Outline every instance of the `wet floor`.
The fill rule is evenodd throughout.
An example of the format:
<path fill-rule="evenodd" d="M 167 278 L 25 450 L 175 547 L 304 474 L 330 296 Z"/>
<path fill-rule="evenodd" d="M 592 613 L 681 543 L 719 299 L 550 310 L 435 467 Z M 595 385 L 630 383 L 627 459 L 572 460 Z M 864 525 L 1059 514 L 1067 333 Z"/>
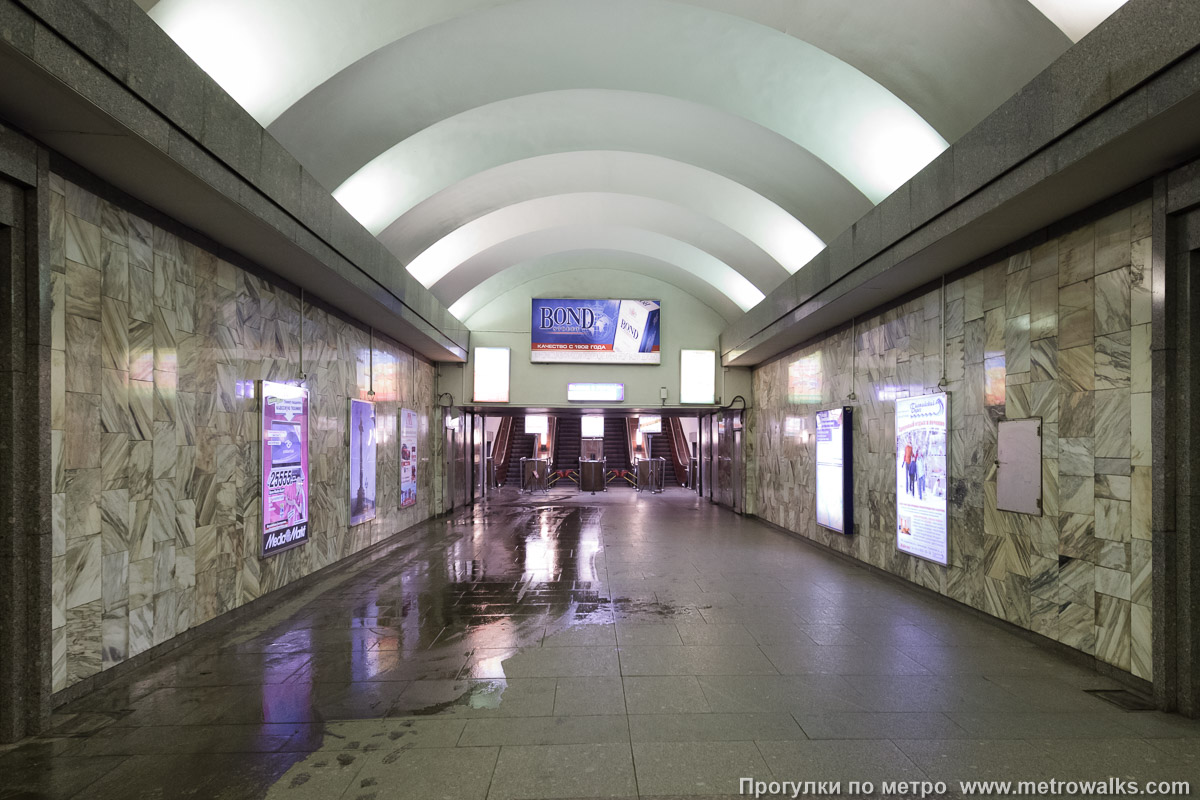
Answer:
<path fill-rule="evenodd" d="M 738 795 L 740 777 L 764 781 L 902 781 L 1013 780 L 1123 779 L 1200 782 L 1200 723 L 1154 712 L 1127 712 L 1085 691 L 1119 686 L 990 622 L 678 490 L 653 497 L 620 490 L 601 495 L 506 496 L 488 506 L 430 523 L 236 624 L 214 632 L 58 711 L 49 734 L 0 751 L 0 798 L 425 798 L 559 798 Z"/>

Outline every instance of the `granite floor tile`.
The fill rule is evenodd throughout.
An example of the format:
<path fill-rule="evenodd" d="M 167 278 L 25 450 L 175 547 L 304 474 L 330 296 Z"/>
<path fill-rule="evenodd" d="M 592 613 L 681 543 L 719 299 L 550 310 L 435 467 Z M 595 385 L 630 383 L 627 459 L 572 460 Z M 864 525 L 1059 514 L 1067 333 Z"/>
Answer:
<path fill-rule="evenodd" d="M 878 785 L 884 781 L 922 781 L 927 775 L 892 741 L 848 741 L 814 740 L 795 742 L 759 742 L 758 746 L 773 776 L 779 780 L 795 780 L 834 781 L 846 786 L 853 780 L 870 781 Z"/>
<path fill-rule="evenodd" d="M 640 788 L 634 776 L 634 763 L 628 744 L 563 744 L 557 745 L 508 746 L 501 748 L 487 796 L 488 800 L 519 800 L 538 798 L 564 798 L 637 797 Z"/>
<path fill-rule="evenodd" d="M 553 711 L 556 716 L 598 715 L 622 714 L 626 712 L 625 693 L 621 677 L 562 677 L 557 680 Z"/>
<path fill-rule="evenodd" d="M 805 739 L 806 735 L 791 714 L 782 713 L 708 713 L 704 714 L 635 714 L 629 716 L 629 736 L 633 742 L 701 742 Z"/>
<path fill-rule="evenodd" d="M 429 749 L 408 748 L 398 742 L 393 749 L 358 757 L 363 763 L 352 783 L 356 790 L 372 793 L 380 800 L 387 798 L 437 797 L 449 800 L 486 800 L 500 747 L 446 748 Z"/>
<path fill-rule="evenodd" d="M 621 674 L 625 676 L 672 675 L 728 675 L 773 674 L 778 670 L 759 648 L 727 646 L 631 646 L 620 648 Z"/>
<path fill-rule="evenodd" d="M 795 718 L 809 739 L 873 739 L 924 738 L 935 739 L 970 738 L 971 734 L 953 720 L 952 715 L 933 712 L 845 712 L 841 713 L 796 714 Z"/>
<path fill-rule="evenodd" d="M 264 796 L 268 790 L 301 757 L 296 753 L 232 754 L 158 755 L 133 756 L 125 759 L 116 767 L 87 787 L 87 797 L 104 799 L 129 798 L 131 787 L 138 787 L 138 795 L 149 797 L 220 797 L 232 800 L 250 800 Z"/>
<path fill-rule="evenodd" d="M 671 795 L 735 795 L 739 790 L 739 779 L 747 777 L 769 780 L 770 770 L 754 742 L 635 742 L 632 747 L 637 776 L 637 790 L 642 796 Z"/>
<path fill-rule="evenodd" d="M 544 745 L 567 744 L 599 744 L 629 742 L 630 736 L 626 715 L 621 714 L 602 716 L 559 716 L 468 720 L 457 744 L 462 747 L 479 746 Z"/>
<path fill-rule="evenodd" d="M 91 793 L 104 777 L 128 760 L 123 756 L 109 756 L 74 758 L 67 756 L 34 760 L 15 750 L 0 756 L 0 769 L 6 774 L 0 790 L 0 798 L 37 798 L 41 800 L 65 800 L 82 792 Z"/>
<path fill-rule="evenodd" d="M 650 677 L 635 677 L 625 676 L 623 680 L 627 714 L 695 713 L 710 711 L 710 707 L 700 683 L 696 677 L 690 676 Z"/>
<path fill-rule="evenodd" d="M 930 780 L 947 782 L 965 780 L 1040 780 L 1054 778 L 1063 780 L 1061 763 L 1049 755 L 1041 744 L 1023 741 L 984 739 L 961 739 L 947 740 L 925 739 L 898 739 L 894 742 L 901 752 Z"/>

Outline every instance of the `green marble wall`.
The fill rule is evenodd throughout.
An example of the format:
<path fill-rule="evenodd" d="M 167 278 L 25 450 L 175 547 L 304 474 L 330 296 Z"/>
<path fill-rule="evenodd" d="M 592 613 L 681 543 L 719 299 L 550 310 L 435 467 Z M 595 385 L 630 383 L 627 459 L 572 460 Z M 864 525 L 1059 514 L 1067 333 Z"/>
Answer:
<path fill-rule="evenodd" d="M 756 370 L 747 454 L 749 510 L 768 520 L 1000 618 L 1055 639 L 1147 680 L 1151 678 L 1151 553 L 1150 206 L 1147 200 L 945 285 L 945 347 L 942 351 L 940 292 L 933 291 Z M 894 397 L 936 390 L 944 360 L 951 401 L 950 567 L 946 568 L 898 553 L 894 541 L 895 500 Z M 815 526 L 813 440 L 800 431 L 813 431 L 815 411 L 842 404 L 855 406 L 855 509 L 859 534 L 846 538 Z M 1004 418 L 1043 417 L 1043 517 L 996 510 L 997 420 Z M 788 368 L 803 358 L 820 383 L 810 402 L 788 402 Z"/>
<path fill-rule="evenodd" d="M 254 380 L 296 378 L 299 368 L 300 304 L 297 297 L 56 176 L 52 181 L 50 246 L 53 270 L 52 433 L 53 457 L 53 687 L 57 691 L 421 521 L 433 510 L 439 437 L 428 435 L 433 415 L 433 368 L 394 343 L 374 339 L 374 387 L 379 429 L 387 435 L 378 448 L 378 518 L 349 529 L 347 399 L 368 397 L 369 333 L 308 305 L 304 315 L 304 363 L 311 400 L 310 460 L 312 472 L 310 543 L 265 560 L 259 559 L 259 429 Z M 397 419 L 399 406 L 417 409 L 422 421 L 420 489 L 416 506 L 400 510 Z"/>

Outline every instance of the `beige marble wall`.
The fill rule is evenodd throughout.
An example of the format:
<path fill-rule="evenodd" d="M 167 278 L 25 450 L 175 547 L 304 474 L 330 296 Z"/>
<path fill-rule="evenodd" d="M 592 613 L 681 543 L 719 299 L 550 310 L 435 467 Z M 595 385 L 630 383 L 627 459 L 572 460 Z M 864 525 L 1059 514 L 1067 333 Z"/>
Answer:
<path fill-rule="evenodd" d="M 254 382 L 260 379 L 295 379 L 299 369 L 300 304 L 298 298 L 56 176 L 51 193 L 51 248 L 53 269 L 52 440 L 54 458 L 53 685 L 57 691 L 429 517 L 437 463 L 437 438 L 428 435 L 433 413 L 433 368 L 394 343 L 374 340 L 374 387 L 379 426 L 377 519 L 348 528 L 348 398 L 368 399 L 370 343 L 367 332 L 308 305 L 304 313 L 304 363 L 311 400 L 311 452 L 310 543 L 265 560 L 260 558 L 259 424 Z M 421 448 L 431 459 L 420 464 L 418 505 L 400 510 L 397 422 L 399 406 L 417 409 L 423 422 Z"/>
<path fill-rule="evenodd" d="M 1143 678 L 1151 679 L 1151 426 L 1149 238 L 1151 209 L 1147 200 L 945 285 L 945 353 L 939 327 L 943 312 L 938 290 L 869 319 L 756 371 L 748 453 L 748 499 L 752 513 L 967 604 L 1071 646 Z M 951 398 L 950 566 L 946 568 L 898 553 L 895 548 L 894 397 L 936 390 L 944 359 Z M 815 526 L 813 438 L 787 434 L 789 417 L 794 429 L 813 431 L 815 411 L 844 404 L 854 406 L 856 536 L 843 537 Z M 1044 516 L 1026 516 L 996 510 L 997 419 L 1042 417 Z M 789 403 L 788 368 L 802 358 L 820 376 L 819 403 Z"/>

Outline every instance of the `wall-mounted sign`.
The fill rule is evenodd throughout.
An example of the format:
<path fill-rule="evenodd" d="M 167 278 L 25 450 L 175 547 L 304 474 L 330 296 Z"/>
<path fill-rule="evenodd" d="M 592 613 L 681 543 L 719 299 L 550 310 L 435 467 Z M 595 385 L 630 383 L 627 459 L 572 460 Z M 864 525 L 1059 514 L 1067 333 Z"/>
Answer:
<path fill-rule="evenodd" d="M 416 412 L 411 410 L 401 408 L 400 414 L 400 507 L 412 506 L 416 502 L 417 484 L 418 440 L 418 418 Z"/>
<path fill-rule="evenodd" d="M 474 351 L 473 386 L 473 397 L 475 402 L 508 403 L 510 395 L 510 349 L 502 347 L 476 347 Z"/>
<path fill-rule="evenodd" d="M 298 386 L 263 381 L 261 385 L 262 408 L 261 423 L 262 556 L 266 557 L 308 542 L 308 507 L 310 491 L 308 449 L 309 430 L 308 419 L 308 390 Z"/>
<path fill-rule="evenodd" d="M 600 416 L 584 416 L 581 420 L 581 438 L 602 438 L 604 435 L 604 418 Z"/>
<path fill-rule="evenodd" d="M 375 403 L 351 398 L 349 419 L 350 431 L 349 459 L 350 469 L 350 525 L 354 526 L 375 518 L 376 514 L 376 453 L 377 445 Z"/>
<path fill-rule="evenodd" d="M 816 516 L 818 524 L 840 533 L 850 534 L 854 532 L 853 504 L 852 407 L 839 408 L 816 413 Z"/>
<path fill-rule="evenodd" d="M 624 383 L 568 383 L 567 392 L 567 398 L 569 402 L 624 402 Z"/>
<path fill-rule="evenodd" d="M 680 403 L 713 404 L 715 401 L 716 363 L 716 352 L 712 350 L 696 350 L 682 349 L 680 353 L 681 374 Z"/>
<path fill-rule="evenodd" d="M 536 299 L 532 299 L 531 335 L 531 362 L 619 363 L 628 364 L 660 364 L 659 331 L 660 303 L 652 300 L 614 300 Z"/>
<path fill-rule="evenodd" d="M 948 564 L 947 503 L 948 472 L 947 468 L 949 404 L 948 394 L 938 393 L 923 396 L 897 399 L 895 419 L 897 471 L 897 547 L 900 551 L 944 565 Z"/>

